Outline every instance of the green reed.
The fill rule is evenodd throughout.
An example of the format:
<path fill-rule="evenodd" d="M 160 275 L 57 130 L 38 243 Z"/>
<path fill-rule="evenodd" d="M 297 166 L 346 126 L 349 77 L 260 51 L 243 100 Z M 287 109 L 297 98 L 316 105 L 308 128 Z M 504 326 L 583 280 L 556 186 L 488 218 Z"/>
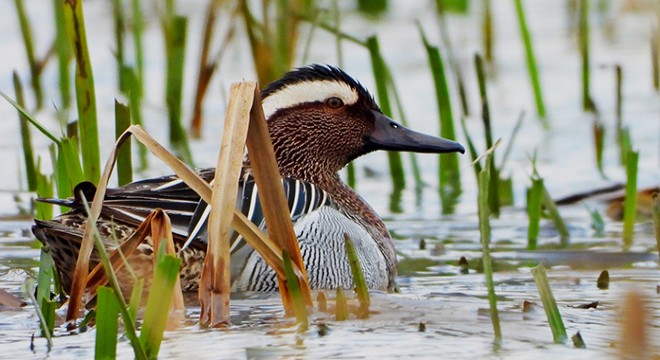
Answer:
<path fill-rule="evenodd" d="M 72 51 L 65 17 L 64 8 L 61 4 L 61 0 L 53 0 L 53 7 L 55 22 L 55 41 L 56 53 L 58 64 L 58 80 L 61 105 L 63 109 L 68 109 L 71 105 L 71 90 L 70 67 L 72 56 Z"/>
<path fill-rule="evenodd" d="M 305 303 L 301 288 L 297 278 L 294 272 L 291 259 L 285 248 L 282 253 L 283 266 L 285 270 L 286 278 L 286 284 L 291 295 L 294 306 L 294 311 L 297 323 L 298 323 L 300 331 L 304 331 L 309 328 L 308 312 Z"/>
<path fill-rule="evenodd" d="M 14 0 L 16 10 L 22 37 L 29 66 L 30 65 L 31 83 L 35 97 L 36 104 L 36 108 L 39 109 L 43 106 L 43 94 L 40 77 L 42 66 L 35 53 L 34 44 L 30 22 L 24 6 L 23 0 Z"/>
<path fill-rule="evenodd" d="M 566 342 L 568 338 L 561 315 L 559 311 L 546 275 L 544 265 L 540 264 L 539 265 L 531 269 L 546 315 L 548 319 L 548 322 L 552 332 L 554 341 L 556 343 L 562 344 Z"/>
<path fill-rule="evenodd" d="M 527 209 L 529 221 L 528 230 L 528 241 L 527 250 L 536 250 L 540 227 L 540 221 L 542 213 L 542 202 L 544 186 L 543 184 L 543 180 L 537 176 L 532 176 L 531 180 L 532 184 L 527 193 Z"/>
<path fill-rule="evenodd" d="M 76 91 L 76 98 L 80 129 L 80 140 L 82 151 L 82 159 L 85 179 L 96 183 L 100 176 L 100 152 L 99 148 L 96 99 L 91 61 L 88 50 L 82 4 L 82 1 L 65 1 L 63 5 L 68 31 L 76 62 L 76 73 L 75 77 Z"/>
<path fill-rule="evenodd" d="M 186 163 L 192 164 L 192 157 L 184 128 L 182 124 L 182 98 L 187 27 L 187 18 L 181 16 L 171 15 L 171 18 L 167 18 L 163 20 L 164 24 L 166 63 L 166 80 L 165 101 L 167 106 L 169 119 L 169 140 L 175 151 Z"/>
<path fill-rule="evenodd" d="M 658 252 L 660 253 L 660 193 L 657 192 L 652 194 L 652 216 L 654 224 L 654 229 Z"/>
<path fill-rule="evenodd" d="M 623 232 L 623 238 L 625 246 L 627 247 L 631 246 L 634 235 L 634 226 L 636 218 L 637 198 L 637 176 L 638 168 L 639 152 L 630 150 L 627 152 L 626 167 L 626 180 L 624 205 Z"/>
<path fill-rule="evenodd" d="M 493 139 L 492 134 L 491 119 L 487 94 L 485 73 L 482 56 L 479 54 L 475 54 L 475 68 L 477 76 L 482 107 L 482 120 L 484 125 L 487 150 L 493 148 Z M 496 167 L 494 157 L 493 160 L 488 163 L 490 173 L 489 190 L 489 206 L 491 214 L 496 217 L 499 217 L 500 210 L 499 187 L 500 172 L 498 168 Z"/>
<path fill-rule="evenodd" d="M 360 304 L 358 314 L 358 318 L 365 319 L 369 317 L 370 298 L 367 286 L 359 259 L 353 242 L 349 235 L 345 233 L 344 236 L 344 241 L 345 249 L 353 278 L 358 299 Z"/>
<path fill-rule="evenodd" d="M 131 124 L 139 125 L 143 125 L 142 116 L 142 97 L 140 87 L 141 87 L 138 75 L 133 67 L 125 66 L 121 70 L 121 74 L 122 82 L 126 83 L 129 90 L 128 94 L 129 100 L 130 116 Z M 137 144 L 138 152 L 139 170 L 145 170 L 148 166 L 148 152 L 146 147 L 142 144 Z"/>
<path fill-rule="evenodd" d="M 532 45 L 531 35 L 527 25 L 522 0 L 514 0 L 519 25 L 522 39 L 526 55 L 526 60 L 531 83 L 532 85 L 537 112 L 539 118 L 546 129 L 550 126 L 545 117 L 546 112 L 543 97 L 538 69 Z"/>
<path fill-rule="evenodd" d="M 438 48 L 430 44 L 427 39 L 419 22 L 418 26 L 421 38 L 426 50 L 434 82 L 440 127 L 440 135 L 445 138 L 450 139 L 456 139 L 451 103 L 450 95 L 445 74 L 444 64 Z M 448 214 L 453 213 L 454 208 L 462 191 L 461 187 L 459 162 L 457 153 L 439 155 L 439 187 L 442 204 L 442 210 L 443 214 Z"/>
<path fill-rule="evenodd" d="M 96 314 L 96 322 L 95 355 L 95 359 L 112 359 L 116 358 L 116 351 L 118 332 L 118 318 L 120 310 L 113 289 L 105 286 L 97 289 Z"/>
<path fill-rule="evenodd" d="M 656 26 L 655 31 L 653 31 L 650 41 L 651 52 L 652 60 L 651 58 L 652 68 L 652 78 L 653 86 L 656 91 L 660 90 L 660 27 Z"/>
<path fill-rule="evenodd" d="M 181 263 L 181 259 L 171 255 L 167 255 L 165 250 L 167 245 L 167 241 L 161 241 L 157 254 L 157 259 L 152 284 L 150 289 L 140 334 L 140 341 L 144 349 L 146 356 L 153 359 L 157 358 L 165 329 L 169 317 L 170 307 L 173 297 L 174 286 L 179 277 L 179 270 Z M 127 310 L 126 304 L 121 305 Z"/>
<path fill-rule="evenodd" d="M 602 122 L 596 117 L 593 122 L 592 126 L 592 130 L 594 145 L 596 165 L 599 172 L 603 178 L 607 178 L 606 177 L 603 166 L 603 159 L 605 143 L 605 136 L 606 130 Z"/>
<path fill-rule="evenodd" d="M 594 109 L 593 102 L 591 98 L 590 89 L 590 45 L 589 12 L 589 0 L 579 0 L 579 46 L 581 57 L 582 81 L 582 96 L 583 110 L 588 111 L 593 111 Z"/>
<path fill-rule="evenodd" d="M 34 154 L 28 120 L 24 115 L 18 112 L 23 154 L 25 164 L 26 176 L 29 191 L 36 191 L 37 187 L 37 172 L 34 158 Z M 16 100 L 17 104 L 24 108 L 25 107 L 25 103 L 22 84 L 16 71 L 13 71 L 13 81 Z"/>
<path fill-rule="evenodd" d="M 492 9 L 491 0 L 484 0 L 484 7 L 482 23 L 482 29 L 483 51 L 485 59 L 489 64 L 493 64 L 494 60 L 494 35 L 493 24 Z"/>
<path fill-rule="evenodd" d="M 482 248 L 482 258 L 490 308 L 490 314 L 493 327 L 496 344 L 500 344 L 502 340 L 502 336 L 497 305 L 497 299 L 494 288 L 492 259 L 490 253 L 490 240 L 491 236 L 490 219 L 489 192 L 491 187 L 489 182 L 493 179 L 490 170 L 489 163 L 493 161 L 491 153 L 486 160 L 487 164 L 485 168 L 479 172 L 478 181 L 478 208 L 480 235 Z"/>
<path fill-rule="evenodd" d="M 140 99 L 144 96 L 144 56 L 143 35 L 145 24 L 143 13 L 141 7 L 141 0 L 131 0 L 132 25 L 131 27 L 133 38 L 135 57 L 136 86 L 131 88 L 137 90 Z"/>
<path fill-rule="evenodd" d="M 127 141 L 118 151 L 116 167 L 117 167 L 118 185 L 123 185 L 132 182 L 132 161 L 131 142 Z M 131 125 L 130 108 L 116 100 L 115 101 L 115 137 L 119 138 L 124 131 Z"/>
<path fill-rule="evenodd" d="M 49 252 L 48 248 L 42 247 L 40 252 L 39 269 L 37 280 L 36 302 L 40 305 L 40 310 L 42 314 L 45 326 L 42 332 L 42 336 L 53 336 L 54 326 L 56 316 L 55 311 L 57 308 L 57 302 L 51 299 L 51 285 L 56 278 L 54 264 Z"/>
<path fill-rule="evenodd" d="M 378 100 L 380 106 L 384 114 L 391 117 L 392 115 L 392 110 L 387 84 L 387 72 L 385 63 L 380 53 L 378 38 L 372 36 L 367 39 L 366 45 L 369 51 L 376 85 Z M 387 152 L 390 169 L 390 173 L 392 180 L 394 189 L 401 189 L 405 188 L 405 174 L 402 161 L 401 156 L 398 152 Z"/>
<path fill-rule="evenodd" d="M 49 329 L 49 322 L 44 315 L 43 311 L 39 302 L 35 297 L 34 292 L 34 282 L 32 278 L 28 277 L 25 282 L 25 292 L 30 299 L 34 307 L 37 314 L 42 332 L 42 335 L 46 338 L 49 352 L 53 345 L 52 338 L 52 329 Z M 54 316 L 54 310 L 53 313 Z"/>
<path fill-rule="evenodd" d="M 532 160 L 532 179 L 540 179 L 542 187 L 541 194 L 541 200 L 542 208 L 545 209 L 546 214 L 553 223 L 560 237 L 560 247 L 567 247 L 570 239 L 570 233 L 566 224 L 560 213 L 559 213 L 557 205 L 548 192 L 546 187 L 543 182 L 543 179 L 540 175 L 536 167 L 536 156 Z"/>
<path fill-rule="evenodd" d="M 349 311 L 346 297 L 341 287 L 336 288 L 335 311 L 335 321 L 343 321 L 348 320 L 349 316 Z"/>
<path fill-rule="evenodd" d="M 122 67 L 125 66 L 124 44 L 125 40 L 125 29 L 126 27 L 125 22 L 124 5 L 122 0 L 112 0 L 113 16 L 114 23 L 115 45 L 114 54 L 116 62 L 119 88 L 122 93 L 127 93 L 128 89 L 123 77 L 121 76 L 122 72 Z"/>

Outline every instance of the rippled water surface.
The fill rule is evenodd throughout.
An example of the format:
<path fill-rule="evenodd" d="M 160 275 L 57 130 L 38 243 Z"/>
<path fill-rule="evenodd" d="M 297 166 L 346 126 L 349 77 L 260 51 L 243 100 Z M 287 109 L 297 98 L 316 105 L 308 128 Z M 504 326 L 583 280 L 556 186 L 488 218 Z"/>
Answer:
<path fill-rule="evenodd" d="M 630 127 L 634 147 L 640 151 L 639 184 L 642 189 L 660 184 L 660 96 L 652 89 L 649 41 L 650 25 L 659 23 L 650 8 L 630 9 L 631 2 L 613 1 L 603 13 L 594 10 L 592 21 L 592 93 L 607 131 L 604 180 L 595 167 L 591 130 L 593 115 L 581 112 L 579 56 L 564 2 L 548 1 L 525 2 L 541 73 L 552 130 L 544 131 L 533 115 L 534 109 L 512 1 L 494 5 L 496 69 L 488 88 L 496 139 L 501 137 L 506 147 L 520 110 L 528 112 L 504 170 L 514 181 L 515 206 L 504 209 L 500 217 L 492 220 L 492 241 L 496 272 L 494 277 L 503 334 L 502 346 L 494 346 L 484 277 L 480 270 L 481 249 L 477 217 L 475 180 L 466 155 L 461 159 L 463 194 L 453 215 L 441 215 L 437 186 L 437 156 L 418 155 L 426 187 L 416 192 L 410 178 L 400 201 L 392 201 L 385 154 L 372 154 L 357 160 L 359 193 L 384 217 L 395 238 L 400 257 L 399 294 L 373 293 L 371 318 L 338 322 L 325 313 L 314 314 L 311 328 L 302 334 L 284 317 L 278 297 L 243 298 L 232 301 L 233 328 L 210 332 L 197 326 L 198 307 L 189 307 L 190 322 L 184 328 L 167 332 L 161 351 L 161 358 L 370 358 L 374 357 L 463 358 L 560 358 L 615 357 L 620 336 L 620 308 L 625 295 L 631 291 L 642 293 L 646 301 L 651 352 L 660 355 L 660 298 L 656 290 L 660 283 L 660 272 L 652 223 L 646 217 L 637 223 L 633 245 L 625 249 L 621 240 L 622 223 L 604 216 L 607 203 L 597 198 L 559 208 L 571 231 L 570 247 L 559 250 L 559 238 L 551 223 L 543 221 L 538 251 L 526 251 L 527 221 L 524 196 L 531 172 L 530 158 L 537 149 L 539 171 L 554 198 L 626 181 L 625 174 L 619 165 L 614 140 L 614 64 L 620 64 L 624 72 L 624 123 Z M 430 1 L 408 3 L 396 2 L 384 19 L 374 22 L 353 13 L 347 3 L 344 31 L 363 37 L 378 33 L 384 57 L 392 67 L 411 128 L 435 134 L 438 129 L 434 91 L 426 57 L 413 20 L 420 20 L 432 42 L 439 43 L 438 26 Z M 0 140 L 0 154 L 4 163 L 0 184 L 0 288 L 27 300 L 23 287 L 26 277 L 35 275 L 39 250 L 31 233 L 30 194 L 22 191 L 19 129 L 14 109 L 0 100 L 0 115 L 5 121 Z M 37 318 L 30 304 L 19 310 L 0 308 L 0 358 L 92 358 L 94 350 L 94 329 L 72 337 L 59 328 L 50 354 L 39 335 Z M 112 49 L 114 45 L 109 2 L 87 0 L 85 7 L 94 69 L 101 126 L 110 134 L 116 90 Z M 205 138 L 192 144 L 197 166 L 212 166 L 217 155 L 226 90 L 232 81 L 254 78 L 249 49 L 238 40 L 221 64 L 219 80 L 210 87 Z M 472 57 L 480 48 L 480 7 L 473 3 L 472 16 L 450 15 L 447 24 L 467 86 L 471 110 L 466 126 L 483 149 Z M 146 128 L 166 143 L 162 100 L 161 40 L 157 22 L 153 18 L 145 36 L 148 49 Z M 0 5 L 0 53 L 0 91 L 12 93 L 11 72 L 15 67 L 26 79 L 28 71 L 13 7 L 6 1 Z M 587 345 L 586 350 L 554 344 L 530 269 L 543 261 L 569 336 L 579 331 Z M 27 1 L 40 53 L 46 52 L 51 35 L 50 1 Z M 188 81 L 194 76 L 205 2 L 190 0 L 180 9 L 191 18 Z M 374 90 L 367 51 L 346 43 L 345 69 Z M 319 31 L 312 43 L 310 61 L 335 63 L 334 39 Z M 54 102 L 57 77 L 54 69 L 45 69 L 46 103 Z M 36 117 L 54 131 L 58 127 L 50 105 Z M 605 218 L 605 229 L 594 231 L 589 210 L 598 210 Z M 595 279 L 606 269 L 612 279 L 608 290 L 598 290 Z M 36 146 L 43 158 L 48 158 L 47 139 L 34 135 Z M 122 358 L 133 356 L 127 339 L 121 338 L 118 352 Z M 184 107 L 189 110 L 194 84 L 186 83 Z M 156 163 L 143 176 L 161 175 L 169 171 Z M 470 271 L 465 275 L 457 263 L 462 256 L 468 260 Z M 536 304 L 529 313 L 521 311 L 525 300 Z M 102 137 L 104 157 L 113 141 Z M 597 301 L 595 309 L 579 307 Z M 458 141 L 465 142 L 460 130 Z M 458 103 L 453 110 L 458 118 Z"/>

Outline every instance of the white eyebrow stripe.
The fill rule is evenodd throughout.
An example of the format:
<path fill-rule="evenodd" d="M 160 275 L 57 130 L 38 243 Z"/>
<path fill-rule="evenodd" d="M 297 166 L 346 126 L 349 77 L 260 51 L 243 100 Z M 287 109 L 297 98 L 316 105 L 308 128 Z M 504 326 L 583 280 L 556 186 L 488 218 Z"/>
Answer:
<path fill-rule="evenodd" d="M 322 102 L 331 97 L 337 97 L 343 100 L 345 104 L 350 105 L 355 104 L 358 100 L 358 92 L 345 83 L 331 80 L 324 80 L 322 81 L 304 81 L 287 86 L 271 94 L 263 100 L 262 104 L 265 116 L 267 119 L 280 109 L 292 107 L 300 104 L 314 102 Z"/>

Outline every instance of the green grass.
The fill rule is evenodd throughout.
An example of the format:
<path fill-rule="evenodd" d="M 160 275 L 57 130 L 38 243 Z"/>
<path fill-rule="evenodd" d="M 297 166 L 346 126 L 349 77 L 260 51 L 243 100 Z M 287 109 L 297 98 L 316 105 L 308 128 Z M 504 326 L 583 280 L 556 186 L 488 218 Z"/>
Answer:
<path fill-rule="evenodd" d="M 632 244 L 634 233 L 634 225 L 636 220 L 637 196 L 637 176 L 638 168 L 639 152 L 631 150 L 627 152 L 626 169 L 626 175 L 625 198 L 624 204 L 623 235 L 624 244 L 628 247 Z"/>
<path fill-rule="evenodd" d="M 487 288 L 491 320 L 493 327 L 495 344 L 500 344 L 502 340 L 502 336 L 497 305 L 497 300 L 494 288 L 492 259 L 490 255 L 490 241 L 491 233 L 489 217 L 490 216 L 489 199 L 490 183 L 492 174 L 490 173 L 488 165 L 479 173 L 478 182 L 478 208 L 480 235 L 482 248 L 482 258 L 485 278 Z M 489 156 L 487 162 L 493 162 L 492 156 Z"/>
<path fill-rule="evenodd" d="M 434 82 L 440 127 L 440 136 L 452 140 L 456 139 L 450 94 L 447 82 L 443 60 L 437 47 L 431 45 L 427 39 L 420 24 L 418 23 L 419 32 L 426 50 Z M 439 162 L 439 187 L 442 205 L 442 210 L 443 214 L 450 214 L 454 212 L 454 208 L 462 191 L 461 187 L 459 162 L 457 153 L 449 153 L 438 156 Z"/>
<path fill-rule="evenodd" d="M 543 125 L 546 130 L 550 126 L 545 117 L 546 113 L 541 86 L 539 73 L 533 49 L 533 44 L 525 16 L 525 12 L 523 7 L 522 0 L 514 0 L 520 30 L 523 43 L 525 50 L 527 66 L 533 91 L 537 114 Z"/>
<path fill-rule="evenodd" d="M 546 274 L 545 269 L 542 264 L 541 264 L 531 269 L 546 315 L 553 335 L 554 342 L 562 344 L 566 342 L 568 338 L 566 332 L 563 321 L 550 287 Z"/>
<path fill-rule="evenodd" d="M 97 184 L 100 176 L 100 154 L 99 145 L 95 88 L 91 61 L 88 51 L 87 42 L 83 12 L 82 1 L 68 1 L 63 4 L 68 31 L 76 62 L 75 84 L 76 88 L 76 100 L 78 112 L 80 133 L 80 142 L 82 151 L 82 159 L 85 179 Z"/>

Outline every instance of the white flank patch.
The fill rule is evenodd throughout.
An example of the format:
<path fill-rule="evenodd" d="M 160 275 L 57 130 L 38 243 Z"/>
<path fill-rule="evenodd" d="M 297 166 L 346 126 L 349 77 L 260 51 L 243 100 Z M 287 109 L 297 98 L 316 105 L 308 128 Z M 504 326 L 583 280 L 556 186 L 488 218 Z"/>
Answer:
<path fill-rule="evenodd" d="M 270 118 L 274 113 L 280 109 L 289 108 L 300 104 L 312 102 L 322 102 L 331 97 L 337 97 L 343 100 L 345 104 L 350 105 L 355 104 L 358 99 L 358 93 L 348 85 L 342 82 L 327 80 L 322 81 L 307 81 L 301 82 L 287 86 L 273 93 L 263 100 L 262 104 L 266 119 Z"/>

